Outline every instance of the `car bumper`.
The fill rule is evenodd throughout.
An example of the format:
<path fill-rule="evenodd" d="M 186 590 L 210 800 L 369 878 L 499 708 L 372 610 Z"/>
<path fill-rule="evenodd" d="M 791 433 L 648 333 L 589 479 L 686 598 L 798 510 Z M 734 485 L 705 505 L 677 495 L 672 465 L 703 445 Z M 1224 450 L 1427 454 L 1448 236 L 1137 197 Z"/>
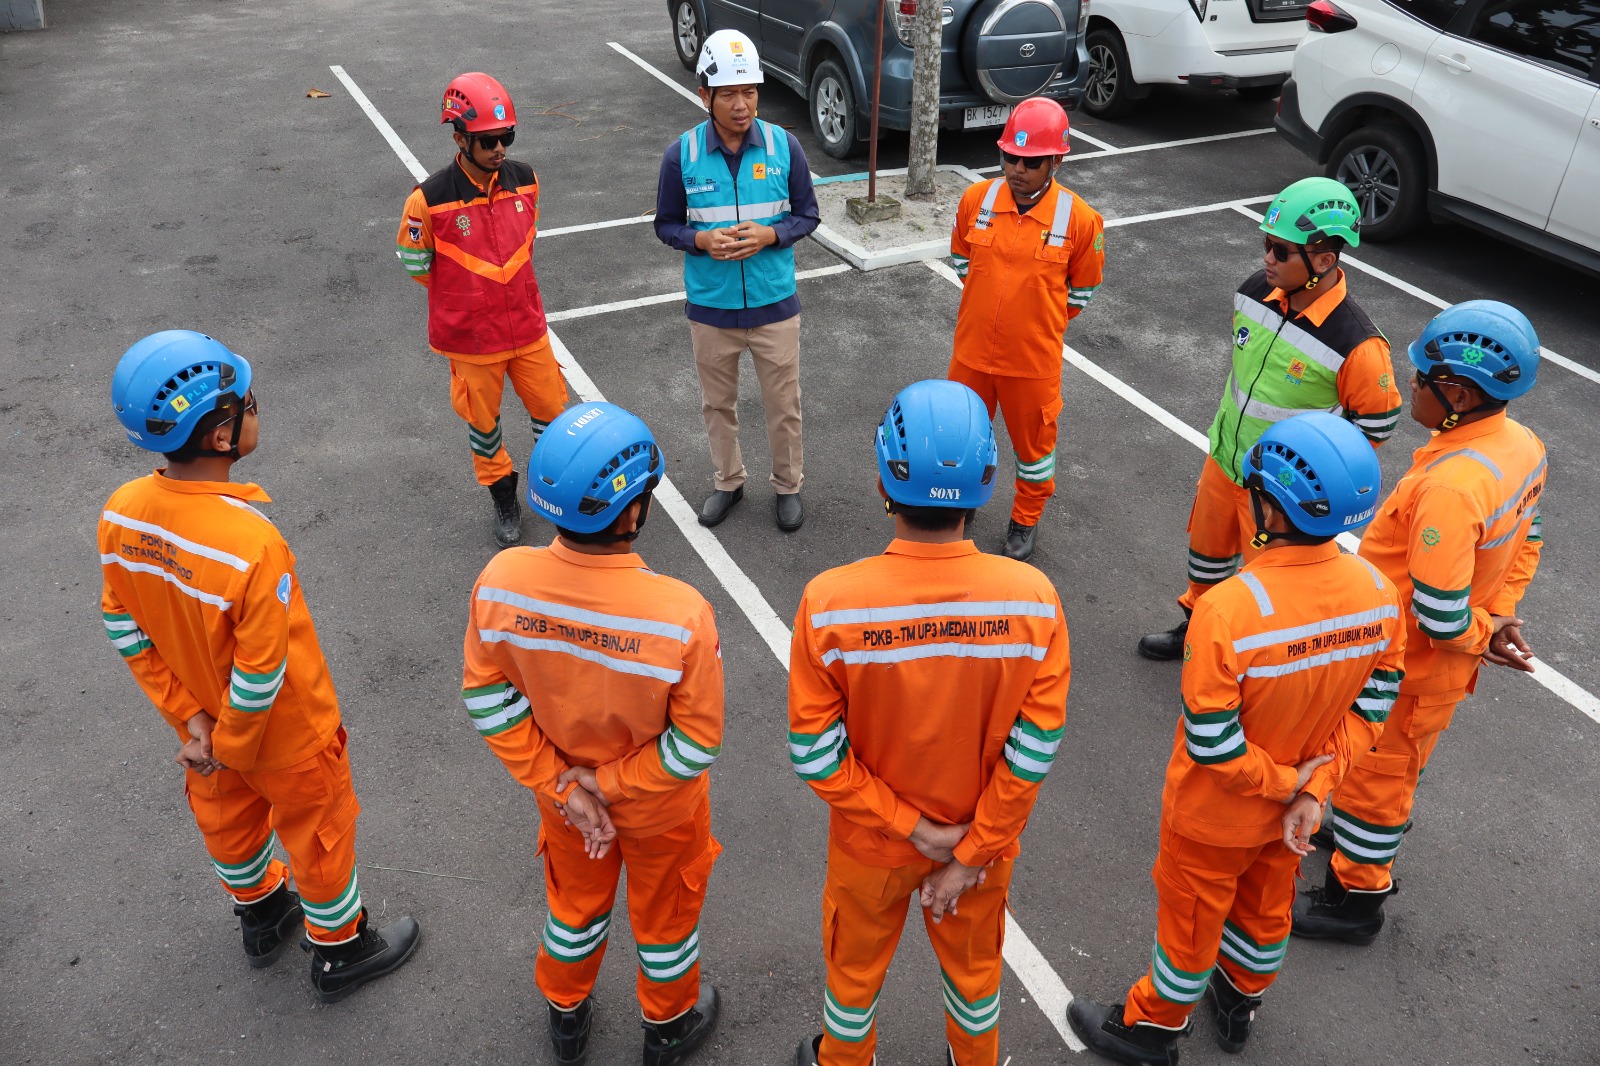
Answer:
<path fill-rule="evenodd" d="M 1303 121 L 1300 110 L 1296 83 L 1291 76 L 1283 85 L 1277 114 L 1274 120 L 1274 125 L 1279 134 L 1297 149 L 1318 163 L 1324 162 L 1327 150 L 1320 135 Z"/>
<path fill-rule="evenodd" d="M 1244 75 L 1215 72 L 1205 72 L 1180 76 L 1180 80 L 1192 87 L 1206 89 L 1235 89 L 1265 86 L 1278 86 L 1284 84 L 1289 76 L 1283 72 Z"/>

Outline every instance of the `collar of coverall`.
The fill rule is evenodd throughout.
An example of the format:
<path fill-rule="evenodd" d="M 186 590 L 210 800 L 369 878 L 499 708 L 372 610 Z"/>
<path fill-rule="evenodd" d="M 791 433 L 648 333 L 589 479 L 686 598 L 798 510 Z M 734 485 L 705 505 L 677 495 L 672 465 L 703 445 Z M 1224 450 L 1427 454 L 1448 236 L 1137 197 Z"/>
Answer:
<path fill-rule="evenodd" d="M 1054 220 L 1055 201 L 1054 191 L 1066 189 L 1059 182 L 1052 178 L 1039 195 L 1026 217 L 1036 220 L 1047 229 Z M 993 213 L 1020 213 L 1008 182 L 1001 178 L 1001 187 L 993 207 Z"/>
<path fill-rule="evenodd" d="M 975 542 L 969 539 L 939 543 L 916 542 L 894 538 L 884 553 L 929 558 L 952 558 L 961 556 L 979 554 Z"/>
<path fill-rule="evenodd" d="M 1247 569 L 1253 569 L 1264 566 L 1287 566 L 1319 563 L 1338 556 L 1340 552 L 1337 543 L 1330 540 L 1319 544 L 1283 544 L 1261 552 Z"/>
<path fill-rule="evenodd" d="M 153 472 L 156 484 L 170 491 L 198 495 L 204 494 L 229 496 L 241 500 L 259 502 L 271 502 L 271 497 L 256 483 L 246 483 L 198 481 L 181 480 L 167 477 L 162 469 L 158 469 Z"/>
<path fill-rule="evenodd" d="M 498 171 L 490 173 L 486 183 L 480 183 L 472 174 L 462 162 L 462 152 L 458 151 L 455 162 L 458 167 L 474 186 L 487 195 L 498 181 Z"/>
<path fill-rule="evenodd" d="M 551 542 L 550 549 L 559 559 L 575 565 L 592 568 L 620 568 L 647 569 L 646 565 L 638 553 L 608 554 L 598 555 L 576 551 L 564 544 L 558 536 Z"/>
<path fill-rule="evenodd" d="M 1342 268 L 1336 267 L 1334 274 L 1336 280 L 1296 317 L 1303 317 L 1320 327 L 1337 306 L 1346 298 L 1347 292 L 1345 276 Z M 1283 289 L 1274 288 L 1267 296 L 1267 301 L 1279 303 L 1280 308 L 1287 309 L 1289 296 Z"/>
<path fill-rule="evenodd" d="M 1507 417 L 1507 412 L 1503 409 L 1476 421 L 1461 423 L 1449 430 L 1433 430 L 1429 441 L 1417 453 L 1458 449 L 1463 442 L 1489 435 L 1503 428 Z"/>

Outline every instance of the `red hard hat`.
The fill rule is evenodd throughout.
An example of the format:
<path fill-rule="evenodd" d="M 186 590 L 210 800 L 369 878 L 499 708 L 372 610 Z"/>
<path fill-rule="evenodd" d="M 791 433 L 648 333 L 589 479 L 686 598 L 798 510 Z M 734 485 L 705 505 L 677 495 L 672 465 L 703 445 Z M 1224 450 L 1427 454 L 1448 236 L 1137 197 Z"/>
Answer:
<path fill-rule="evenodd" d="M 514 106 L 509 94 L 497 79 L 481 71 L 460 74 L 449 83 L 443 95 L 441 123 L 461 123 L 466 133 L 474 133 L 513 126 L 517 123 Z"/>
<path fill-rule="evenodd" d="M 1053 99 L 1036 97 L 1025 100 L 1013 109 L 998 144 L 1003 151 L 1019 156 L 1040 157 L 1064 155 L 1070 152 L 1068 115 L 1061 105 Z"/>

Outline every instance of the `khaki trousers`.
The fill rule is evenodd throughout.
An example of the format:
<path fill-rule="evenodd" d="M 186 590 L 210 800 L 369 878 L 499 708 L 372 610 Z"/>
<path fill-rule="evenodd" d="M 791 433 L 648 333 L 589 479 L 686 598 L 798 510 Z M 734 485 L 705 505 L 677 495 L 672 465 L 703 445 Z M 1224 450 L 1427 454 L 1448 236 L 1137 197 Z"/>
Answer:
<path fill-rule="evenodd" d="M 750 350 L 758 378 L 772 459 L 771 483 L 779 495 L 799 492 L 803 478 L 803 461 L 799 347 L 800 315 L 754 329 L 718 328 L 690 320 L 693 353 L 702 394 L 702 407 L 714 468 L 714 485 L 717 490 L 732 491 L 748 480 L 738 440 L 738 389 L 739 361 L 744 350 Z"/>

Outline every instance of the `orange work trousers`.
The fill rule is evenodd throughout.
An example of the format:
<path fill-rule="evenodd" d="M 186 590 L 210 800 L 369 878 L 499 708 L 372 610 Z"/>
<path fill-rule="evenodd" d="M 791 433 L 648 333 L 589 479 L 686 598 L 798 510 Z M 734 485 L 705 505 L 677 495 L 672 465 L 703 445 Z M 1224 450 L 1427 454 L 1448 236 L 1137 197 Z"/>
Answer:
<path fill-rule="evenodd" d="M 1013 521 L 1030 526 L 1039 523 L 1046 503 L 1055 493 L 1054 476 L 1058 430 L 1057 421 L 1063 407 L 1060 378 L 1027 378 L 996 375 L 974 369 L 953 358 L 947 373 L 948 379 L 968 386 L 982 399 L 992 420 L 998 405 L 1014 448 L 1016 464 L 1015 493 L 1011 517 Z"/>
<path fill-rule="evenodd" d="M 336 944 L 355 938 L 362 907 L 355 861 L 355 824 L 360 808 L 352 784 L 345 729 L 341 726 L 331 744 L 313 757 L 283 769 L 262 772 L 225 769 L 206 776 L 187 770 L 185 784 L 188 801 L 224 889 L 239 903 L 248 904 L 264 898 L 284 882 L 285 865 L 274 857 L 274 843 L 283 843 L 302 903 L 308 937 L 324 944 Z"/>
<path fill-rule="evenodd" d="M 1391 886 L 1393 867 L 1413 805 L 1419 778 L 1462 695 L 1458 694 L 1419 696 L 1403 694 L 1398 698 L 1377 744 L 1356 760 L 1332 798 L 1331 813 L 1337 849 L 1329 862 L 1344 888 L 1360 891 L 1385 891 Z"/>
<path fill-rule="evenodd" d="M 1274 981 L 1284 961 L 1289 940 L 1299 858 L 1278 839 L 1248 848 L 1210 845 L 1176 833 L 1163 820 L 1158 855 L 1152 874 L 1158 893 L 1157 931 L 1149 971 L 1129 990 L 1124 1009 L 1126 1023 L 1147 1022 L 1166 1029 L 1182 1029 L 1193 1006 L 1203 997 L 1213 968 L 1218 967 L 1239 992 L 1257 997 Z"/>
<path fill-rule="evenodd" d="M 944 865 L 928 859 L 897 867 L 874 867 L 851 857 L 830 840 L 822 913 L 822 936 L 827 972 L 819 1066 L 871 1066 L 876 1046 L 875 1012 L 881 987 L 901 936 L 909 904 L 921 906 L 914 898 L 925 876 Z M 998 1023 L 1005 910 L 1013 863 L 1010 859 L 997 861 L 988 869 L 986 881 L 960 896 L 957 913 L 946 913 L 938 925 L 923 911 L 927 933 L 941 967 L 946 1037 L 957 1066 L 996 1066 L 999 1047 Z"/>
<path fill-rule="evenodd" d="M 480 484 L 491 485 L 515 469 L 502 443 L 500 410 L 505 380 L 508 376 L 532 421 L 535 443 L 549 423 L 567 407 L 568 395 L 547 334 L 527 352 L 502 362 L 476 363 L 450 359 L 452 407 L 467 423 L 475 473 Z"/>
<path fill-rule="evenodd" d="M 544 857 L 548 912 L 535 967 L 536 983 L 542 994 L 559 1009 L 570 1010 L 591 994 L 605 953 L 619 878 L 624 865 L 627 870 L 627 905 L 639 963 L 635 989 L 646 1022 L 668 1022 L 692 1008 L 698 998 L 700 946 L 698 925 L 710 872 L 722 848 L 712 835 L 708 797 L 690 818 L 662 833 L 646 837 L 618 836 L 609 852 L 601 859 L 588 858 L 579 833 L 565 826 L 557 812 L 541 804 L 540 852 Z"/>
<path fill-rule="evenodd" d="M 1188 524 L 1188 588 L 1177 602 L 1187 611 L 1191 611 L 1200 597 L 1212 587 L 1236 573 L 1242 565 L 1254 559 L 1260 552 L 1250 545 L 1257 529 L 1247 490 L 1232 481 L 1215 459 L 1207 457 L 1201 472 Z"/>

